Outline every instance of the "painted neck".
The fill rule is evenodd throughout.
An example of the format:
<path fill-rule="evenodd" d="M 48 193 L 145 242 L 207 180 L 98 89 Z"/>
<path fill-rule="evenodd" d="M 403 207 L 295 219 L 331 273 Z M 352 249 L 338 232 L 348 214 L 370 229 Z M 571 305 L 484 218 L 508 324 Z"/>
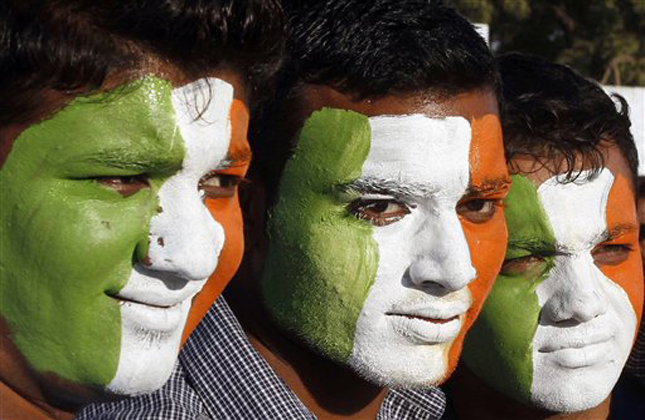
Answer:
<path fill-rule="evenodd" d="M 269 317 L 262 309 L 258 296 L 250 302 L 248 293 L 239 293 L 239 289 L 230 286 L 225 292 L 226 299 L 242 325 L 252 345 L 267 361 L 272 368 L 287 384 L 296 395 L 317 418 L 332 419 L 358 419 L 375 418 L 386 394 L 386 389 L 374 385 L 364 380 L 348 369 L 321 357 L 306 348 L 295 343 L 286 337 L 269 322 Z"/>
<path fill-rule="evenodd" d="M 445 390 L 458 420 L 513 420 L 517 419 L 530 420 L 605 420 L 609 418 L 610 403 L 611 395 L 601 404 L 588 410 L 570 413 L 553 413 L 524 405 L 498 392 L 482 381 L 464 366 L 460 365 L 445 386 Z"/>

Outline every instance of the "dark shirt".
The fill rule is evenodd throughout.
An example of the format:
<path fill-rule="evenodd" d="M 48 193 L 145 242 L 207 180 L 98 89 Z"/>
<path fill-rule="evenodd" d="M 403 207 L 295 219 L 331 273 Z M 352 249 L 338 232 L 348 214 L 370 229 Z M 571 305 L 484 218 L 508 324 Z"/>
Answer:
<path fill-rule="evenodd" d="M 77 420 L 121 420 L 126 419 L 151 420 L 288 419 L 316 419 L 313 415 L 252 346 L 224 299 L 220 298 L 211 308 L 183 348 L 171 377 L 164 387 L 154 393 L 109 403 L 89 405 L 80 412 Z M 424 390 L 390 390 L 381 406 L 377 420 L 434 420 L 442 417 L 445 406 L 445 396 L 438 388 L 432 387 Z"/>

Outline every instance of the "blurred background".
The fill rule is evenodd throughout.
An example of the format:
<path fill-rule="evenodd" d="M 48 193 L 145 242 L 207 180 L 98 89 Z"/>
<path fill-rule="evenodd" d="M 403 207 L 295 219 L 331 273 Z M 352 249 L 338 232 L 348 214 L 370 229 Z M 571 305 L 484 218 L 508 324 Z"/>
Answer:
<path fill-rule="evenodd" d="M 474 23 L 482 24 L 480 30 L 495 54 L 518 51 L 539 55 L 553 61 L 573 67 L 585 76 L 593 79 L 602 84 L 606 91 L 620 93 L 629 102 L 632 128 L 640 158 L 639 175 L 645 175 L 645 0 L 445 0 Z"/>

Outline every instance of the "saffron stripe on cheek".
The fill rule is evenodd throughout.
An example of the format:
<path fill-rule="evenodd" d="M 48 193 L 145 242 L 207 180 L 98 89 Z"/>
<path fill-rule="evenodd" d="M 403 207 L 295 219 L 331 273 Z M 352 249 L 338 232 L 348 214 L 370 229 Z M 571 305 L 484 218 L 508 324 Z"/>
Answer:
<path fill-rule="evenodd" d="M 491 221 L 479 224 L 462 221 L 463 226 L 473 264 L 477 272 L 477 279 L 470 283 L 468 287 L 472 295 L 473 304 L 467 314 L 463 328 L 450 349 L 446 379 L 455 369 L 461 353 L 464 338 L 476 319 L 486 298 L 492 289 L 496 277 L 503 262 L 506 248 L 507 233 L 503 210 L 499 208 Z M 490 181 L 497 182 L 508 178 L 508 173 L 505 162 L 501 126 L 498 115 L 488 114 L 480 118 L 475 118 L 471 121 L 472 137 L 469 156 L 470 170 L 470 187 L 481 188 Z"/>
<path fill-rule="evenodd" d="M 644 293 L 642 264 L 638 241 L 638 231 L 626 234 L 626 236 L 621 242 L 631 244 L 633 250 L 629 255 L 628 260 L 620 264 L 612 266 L 606 265 L 601 267 L 602 272 L 625 290 L 634 309 L 639 325 L 642 321 L 643 299 Z M 633 188 L 629 180 L 621 174 L 617 174 L 609 194 L 606 214 L 607 226 L 609 230 L 617 226 L 629 224 L 638 225 L 638 220 Z"/>
<path fill-rule="evenodd" d="M 191 308 L 182 337 L 183 344 L 222 292 L 237 270 L 241 262 L 244 248 L 243 221 L 237 193 L 233 197 L 217 199 L 207 199 L 206 204 L 211 214 L 223 227 L 227 237 L 219 257 L 217 268 L 195 299 Z M 232 133 L 231 141 L 228 152 L 228 156 L 236 156 L 247 154 L 249 147 L 247 137 L 247 131 L 249 116 L 247 108 L 241 100 L 235 99 L 232 104 L 230 114 Z M 249 162 L 244 162 L 243 166 L 238 166 L 233 169 L 236 176 L 245 177 Z M 231 173 L 232 169 L 224 172 Z"/>

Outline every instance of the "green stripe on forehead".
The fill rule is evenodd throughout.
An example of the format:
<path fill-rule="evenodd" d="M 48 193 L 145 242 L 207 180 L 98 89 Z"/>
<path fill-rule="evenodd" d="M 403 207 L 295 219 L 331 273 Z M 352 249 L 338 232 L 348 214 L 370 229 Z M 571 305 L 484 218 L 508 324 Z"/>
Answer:
<path fill-rule="evenodd" d="M 470 331 L 465 341 L 462 356 L 466 366 L 492 387 L 521 401 L 529 401 L 533 373 L 532 350 L 532 341 L 539 322 L 540 307 L 535 289 L 547 277 L 552 265 L 551 259 L 546 256 L 546 262 L 541 266 L 518 275 L 500 274 L 476 322 Z M 536 187 L 528 178 L 514 174 L 512 187 L 505 201 L 505 216 L 508 228 L 509 242 L 506 256 L 506 260 L 524 257 L 533 254 L 547 254 L 553 250 L 555 239 L 546 214 L 539 200 Z"/>
<path fill-rule="evenodd" d="M 0 188 L 3 192 L 0 208 L 0 310 L 11 331 L 12 341 L 36 372 L 46 372 L 76 383 L 104 386 L 112 380 L 117 369 L 121 343 L 120 307 L 118 303 L 105 295 L 105 291 L 116 292 L 122 288 L 131 274 L 133 254 L 137 245 L 147 241 L 149 222 L 159 207 L 156 193 L 163 182 L 181 167 L 185 149 L 177 130 L 171 99 L 172 87 L 168 81 L 152 77 L 145 77 L 105 93 L 78 98 L 48 119 L 31 126 L 18 137 L 0 173 Z M 126 198 L 94 181 L 99 176 L 124 176 L 147 173 L 152 186 Z"/>
<path fill-rule="evenodd" d="M 356 323 L 368 292 L 375 279 L 378 265 L 378 245 L 372 237 L 372 227 L 367 222 L 357 219 L 347 211 L 347 206 L 352 199 L 340 186 L 355 181 L 361 174 L 362 167 L 370 149 L 370 128 L 367 116 L 348 111 L 333 109 L 324 109 L 315 113 L 305 122 L 293 155 L 286 165 L 279 189 L 279 199 L 272 212 L 269 224 L 270 246 L 262 288 L 266 305 L 281 325 L 310 342 L 329 358 L 342 362 L 349 358 L 353 346 Z"/>

